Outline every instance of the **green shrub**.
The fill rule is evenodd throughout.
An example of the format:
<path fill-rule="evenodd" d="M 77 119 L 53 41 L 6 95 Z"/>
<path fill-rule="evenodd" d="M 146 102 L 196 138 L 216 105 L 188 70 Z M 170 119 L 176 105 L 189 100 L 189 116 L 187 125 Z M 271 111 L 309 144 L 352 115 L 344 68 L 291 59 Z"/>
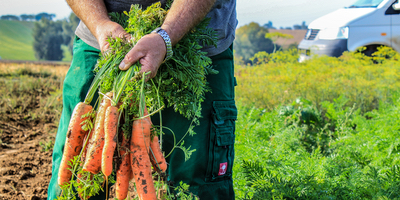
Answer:
<path fill-rule="evenodd" d="M 253 66 L 236 65 L 236 75 L 238 83 L 236 89 L 237 99 L 242 101 L 249 105 L 266 109 L 270 111 L 281 105 L 289 104 L 293 99 L 300 98 L 307 99 L 314 103 L 318 109 L 322 108 L 322 102 L 327 101 L 331 102 L 341 96 L 347 99 L 346 106 L 350 107 L 354 105 L 363 113 L 379 108 L 379 101 L 390 103 L 392 93 L 400 87 L 400 65 L 398 64 L 400 55 L 392 49 L 385 47 L 376 52 L 373 57 L 367 57 L 358 51 L 354 52 L 346 52 L 339 58 L 323 56 L 316 57 L 303 63 L 297 63 L 297 54 L 294 50 L 288 51 L 280 51 L 274 54 L 268 54 L 264 52 L 260 52 L 253 57 L 253 61 L 260 64 Z"/>
<path fill-rule="evenodd" d="M 297 62 L 298 58 L 299 58 L 297 49 L 292 48 L 284 51 L 277 51 L 274 53 L 268 53 L 264 51 L 261 51 L 257 53 L 251 58 L 249 59 L 252 61 L 253 65 L 257 65 L 271 63 L 293 63 Z"/>

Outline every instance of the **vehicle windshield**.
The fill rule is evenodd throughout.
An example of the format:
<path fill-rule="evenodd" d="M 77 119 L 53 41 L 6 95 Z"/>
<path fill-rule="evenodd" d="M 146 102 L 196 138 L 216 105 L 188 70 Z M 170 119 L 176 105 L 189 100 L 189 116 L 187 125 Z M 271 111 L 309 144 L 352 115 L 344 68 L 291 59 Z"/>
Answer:
<path fill-rule="evenodd" d="M 384 0 L 357 0 L 354 4 L 349 7 L 350 8 L 354 8 L 371 7 L 376 7 Z"/>

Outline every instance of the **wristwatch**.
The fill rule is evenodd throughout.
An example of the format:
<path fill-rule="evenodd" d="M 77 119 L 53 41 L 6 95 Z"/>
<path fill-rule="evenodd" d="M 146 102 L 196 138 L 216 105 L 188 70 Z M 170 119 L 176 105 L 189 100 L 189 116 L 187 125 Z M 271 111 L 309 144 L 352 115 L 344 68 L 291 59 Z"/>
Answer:
<path fill-rule="evenodd" d="M 171 41 L 169 36 L 167 32 L 160 27 L 157 28 L 150 33 L 156 33 L 160 35 L 163 39 L 166 45 L 167 53 L 166 51 L 166 56 L 163 62 L 164 62 L 168 60 L 172 57 L 173 53 Z"/>

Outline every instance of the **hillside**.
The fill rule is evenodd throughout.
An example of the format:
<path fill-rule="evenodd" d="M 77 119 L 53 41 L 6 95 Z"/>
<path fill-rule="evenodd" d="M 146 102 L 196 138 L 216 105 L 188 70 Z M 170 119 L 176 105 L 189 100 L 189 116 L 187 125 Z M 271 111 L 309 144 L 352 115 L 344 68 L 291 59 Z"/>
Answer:
<path fill-rule="evenodd" d="M 34 55 L 34 51 L 32 45 L 33 42 L 32 31 L 35 22 L 21 21 L 16 21 L 0 20 L 0 55 L 1 59 L 12 60 L 36 60 Z"/>
<path fill-rule="evenodd" d="M 29 21 L 18 21 L 0 20 L 0 59 L 7 60 L 36 60 L 35 53 L 33 49 L 33 37 L 32 32 L 35 22 Z M 60 46 L 64 52 L 64 57 L 62 61 L 69 62 L 72 60 L 72 56 L 68 49 L 65 45 Z"/>

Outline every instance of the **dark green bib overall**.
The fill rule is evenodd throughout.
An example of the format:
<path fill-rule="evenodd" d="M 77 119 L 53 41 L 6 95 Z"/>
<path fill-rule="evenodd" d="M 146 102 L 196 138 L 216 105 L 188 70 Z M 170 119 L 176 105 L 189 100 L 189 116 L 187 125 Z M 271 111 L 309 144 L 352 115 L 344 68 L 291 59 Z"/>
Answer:
<path fill-rule="evenodd" d="M 205 200 L 221 199 L 234 199 L 232 176 L 232 167 L 234 160 L 235 121 L 237 116 L 237 111 L 234 99 L 234 92 L 235 80 L 232 47 L 220 54 L 212 57 L 213 67 L 220 72 L 214 75 L 208 75 L 207 79 L 213 93 L 206 93 L 206 99 L 202 104 L 202 117 L 200 121 L 200 126 L 196 126 L 194 130 L 197 134 L 193 136 L 185 136 L 184 141 L 184 147 L 197 150 L 192 153 L 189 160 L 185 161 L 185 156 L 181 149 L 177 148 L 166 158 L 168 165 L 168 180 L 176 186 L 182 181 L 190 185 L 190 191 Z M 61 191 L 57 183 L 58 170 L 62 157 L 66 134 L 72 112 L 76 104 L 83 101 L 94 77 L 93 70 L 99 56 L 99 50 L 88 45 L 77 37 L 74 42 L 74 54 L 72 63 L 64 81 L 63 92 L 63 108 L 53 152 L 52 176 L 48 190 L 48 199 L 55 199 Z M 191 122 L 177 113 L 171 108 L 167 108 L 162 111 L 162 125 L 174 131 L 176 142 L 181 139 L 188 129 Z M 170 130 L 164 129 L 163 141 L 163 151 L 169 153 L 173 147 L 174 138 Z M 102 193 L 89 199 L 104 199 L 106 194 Z M 159 114 L 152 118 L 153 124 L 159 124 Z"/>

